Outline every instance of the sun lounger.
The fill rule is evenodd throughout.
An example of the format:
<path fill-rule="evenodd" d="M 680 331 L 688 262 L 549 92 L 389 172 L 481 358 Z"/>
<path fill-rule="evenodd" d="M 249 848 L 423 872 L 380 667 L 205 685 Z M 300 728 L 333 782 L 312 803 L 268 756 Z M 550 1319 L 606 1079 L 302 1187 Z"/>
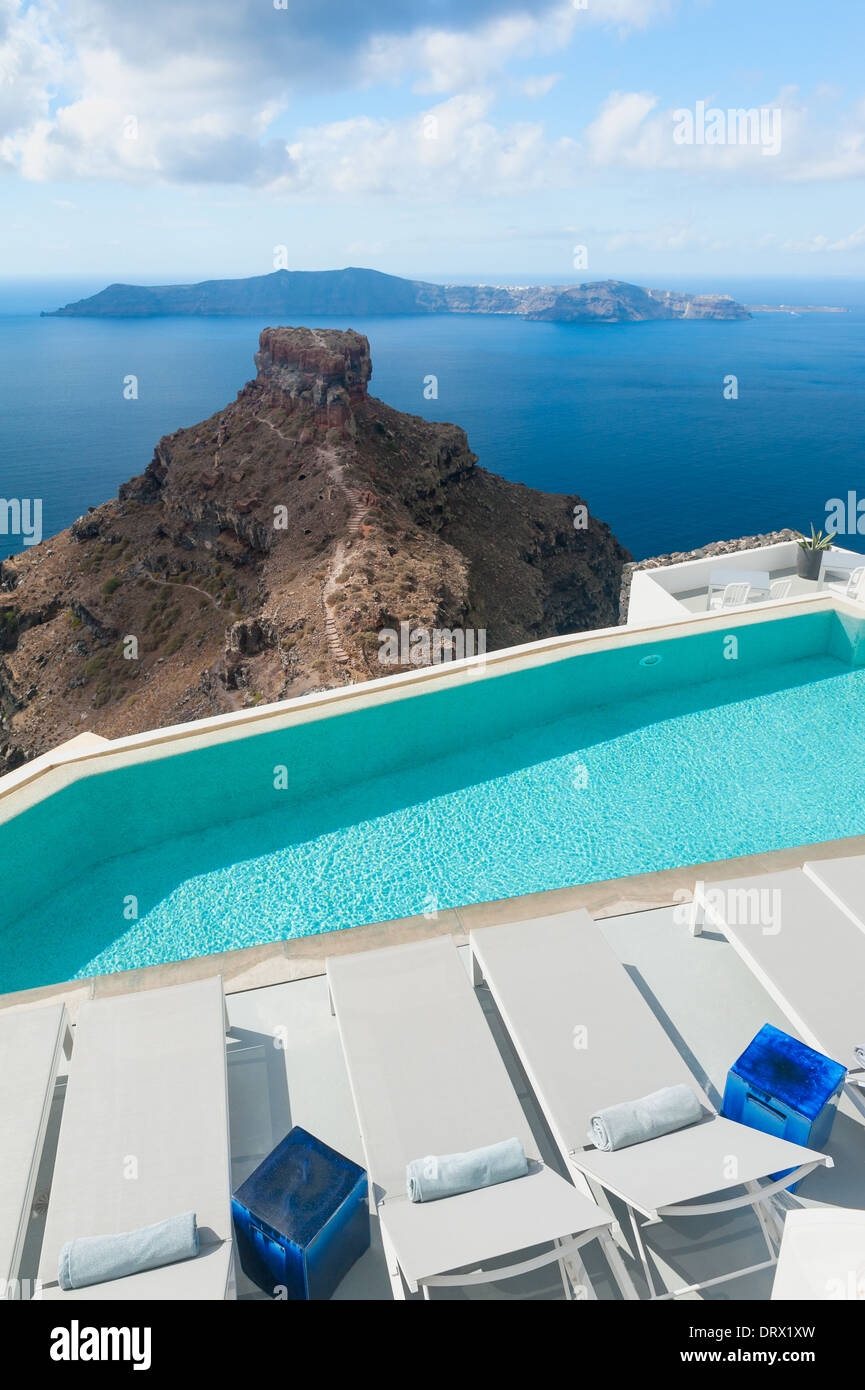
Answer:
<path fill-rule="evenodd" d="M 831 859 L 810 861 L 804 864 L 803 872 L 847 915 L 865 932 L 865 856 L 860 854 Z"/>
<path fill-rule="evenodd" d="M 40 1275 L 45 1299 L 216 1300 L 234 1296 L 231 1218 L 224 996 L 220 977 L 168 988 L 134 993 L 82 1003 L 76 1030 L 74 1059 L 67 1088 L 40 1263 Z M 197 1258 L 68 1292 L 57 1286 L 59 1254 L 66 1241 L 86 1236 L 111 1235 L 143 1227 L 190 1210 L 197 1214 L 201 1249 Z"/>
<path fill-rule="evenodd" d="M 822 1164 L 832 1164 L 826 1156 L 719 1117 L 678 1052 L 591 917 L 582 910 L 533 921 L 474 930 L 470 937 L 475 983 L 486 982 L 563 1157 L 593 1185 L 623 1200 L 628 1210 L 634 1238 L 652 1296 L 672 1297 L 771 1266 L 776 1259 L 771 1230 L 774 1214 L 761 1208 L 774 1194 Z M 667 1217 L 703 1217 L 747 1206 L 754 1206 L 770 1257 L 758 1264 L 657 1295 L 638 1217 L 654 1223 Z M 627 1148 L 605 1153 L 590 1147 L 589 1118 L 598 1110 L 677 1084 L 689 1085 L 699 1096 L 705 1117 L 697 1124 Z M 771 1174 L 787 1169 L 797 1170 L 784 1180 L 759 1185 Z M 733 1197 L 722 1195 L 744 1187 Z"/>
<path fill-rule="evenodd" d="M 839 903 L 818 885 L 824 875 L 834 894 L 849 893 L 856 881 L 854 869 L 836 871 L 815 862 L 806 873 L 796 870 L 715 884 L 698 884 L 694 900 L 692 934 L 699 935 L 702 922 L 721 931 L 806 1043 L 849 1069 L 854 1069 L 853 1048 L 865 1040 L 865 932 Z M 848 1078 L 848 1094 L 862 1108 L 865 1101 L 852 1070 Z"/>
<path fill-rule="evenodd" d="M 62 1051 L 71 1052 L 71 1038 L 65 1006 L 59 1004 L 25 1010 L 0 1012 L 0 1298 L 19 1296 L 19 1269 L 33 1204 L 35 1189 Z"/>
<path fill-rule="evenodd" d="M 771 1297 L 772 1301 L 862 1300 L 865 1296 L 865 1211 L 834 1207 L 792 1211 L 787 1214 Z"/>
<path fill-rule="evenodd" d="M 369 1174 L 371 1207 L 378 1215 L 394 1296 L 436 1287 L 472 1285 L 505 1279 L 558 1260 L 567 1296 L 576 1285 L 591 1297 L 577 1250 L 597 1237 L 625 1297 L 636 1296 L 611 1233 L 614 1223 L 608 1213 L 545 1165 L 451 937 L 444 938 L 328 959 L 327 970 L 332 1004 L 337 1019 Z M 469 1151 L 510 1137 L 519 1137 L 531 1165 L 528 1176 L 429 1203 L 411 1203 L 406 1194 L 406 1164 L 426 1155 Z M 466 1269 L 551 1244 L 553 1248 L 500 1268 Z"/>

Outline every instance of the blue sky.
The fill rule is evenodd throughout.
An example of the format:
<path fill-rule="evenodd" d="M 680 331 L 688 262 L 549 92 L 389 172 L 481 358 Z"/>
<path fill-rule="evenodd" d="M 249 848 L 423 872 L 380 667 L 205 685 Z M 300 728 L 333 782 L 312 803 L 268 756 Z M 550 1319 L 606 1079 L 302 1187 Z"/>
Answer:
<path fill-rule="evenodd" d="M 845 0 L 592 0 L 527 6 L 502 0 L 383 0 L 368 6 L 297 0 L 152 0 L 141 6 L 122 0 L 0 0 L 0 157 L 4 276 L 160 281 L 269 272 L 280 247 L 290 267 L 314 269 L 353 264 L 433 278 L 581 280 L 609 276 L 714 287 L 724 274 L 796 277 L 860 276 L 865 262 L 865 6 Z M 754 109 L 776 114 L 778 141 L 742 141 L 729 121 L 716 123 L 711 143 L 673 137 L 700 102 L 706 110 Z M 576 246 L 585 247 L 585 263 L 573 268 Z"/>

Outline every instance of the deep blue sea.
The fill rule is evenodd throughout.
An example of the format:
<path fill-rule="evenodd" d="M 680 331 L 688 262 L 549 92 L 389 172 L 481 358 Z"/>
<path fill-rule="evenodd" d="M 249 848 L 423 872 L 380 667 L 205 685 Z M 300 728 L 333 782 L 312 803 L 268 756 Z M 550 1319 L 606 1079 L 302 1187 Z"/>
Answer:
<path fill-rule="evenodd" d="M 462 425 L 483 467 L 544 490 L 579 493 L 637 557 L 691 548 L 714 539 L 824 522 L 827 500 L 856 489 L 862 477 L 861 454 L 865 428 L 865 282 L 727 282 L 689 288 L 722 290 L 749 302 L 842 305 L 846 315 L 760 315 L 742 322 L 670 322 L 600 326 L 534 323 L 508 318 L 461 316 L 305 320 L 310 324 L 354 328 L 369 335 L 373 361 L 372 392 L 400 410 Z M 114 495 L 119 484 L 145 468 L 161 435 L 204 419 L 227 403 L 254 373 L 253 355 L 264 319 L 63 320 L 38 317 L 39 308 L 52 308 L 102 287 L 68 282 L 0 285 L 0 497 L 43 498 L 45 535 L 67 527 L 82 512 Z M 20 548 L 20 539 L 0 534 L 0 559 Z M 138 400 L 124 400 L 124 377 L 138 377 Z M 738 400 L 724 399 L 724 377 L 738 378 Z M 424 381 L 437 377 L 438 399 L 425 399 Z"/>

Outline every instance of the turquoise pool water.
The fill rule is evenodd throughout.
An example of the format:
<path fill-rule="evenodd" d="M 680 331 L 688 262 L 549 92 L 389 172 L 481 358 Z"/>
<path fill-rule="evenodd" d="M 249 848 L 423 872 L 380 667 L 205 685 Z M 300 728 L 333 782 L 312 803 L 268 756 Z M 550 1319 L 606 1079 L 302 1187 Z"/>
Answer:
<path fill-rule="evenodd" d="M 0 827 L 0 992 L 486 900 L 865 832 L 865 625 L 820 614 L 574 658 L 272 733 L 87 778 Z M 640 665 L 647 653 L 662 656 L 657 664 Z"/>

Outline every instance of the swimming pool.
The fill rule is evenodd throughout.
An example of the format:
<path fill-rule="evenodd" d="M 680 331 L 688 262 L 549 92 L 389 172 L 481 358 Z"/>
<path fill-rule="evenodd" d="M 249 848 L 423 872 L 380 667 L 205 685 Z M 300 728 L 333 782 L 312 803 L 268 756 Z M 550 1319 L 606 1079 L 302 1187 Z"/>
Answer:
<path fill-rule="evenodd" d="M 355 710 L 85 777 L 0 825 L 0 992 L 483 901 L 865 832 L 865 623 L 822 612 L 587 653 Z"/>

